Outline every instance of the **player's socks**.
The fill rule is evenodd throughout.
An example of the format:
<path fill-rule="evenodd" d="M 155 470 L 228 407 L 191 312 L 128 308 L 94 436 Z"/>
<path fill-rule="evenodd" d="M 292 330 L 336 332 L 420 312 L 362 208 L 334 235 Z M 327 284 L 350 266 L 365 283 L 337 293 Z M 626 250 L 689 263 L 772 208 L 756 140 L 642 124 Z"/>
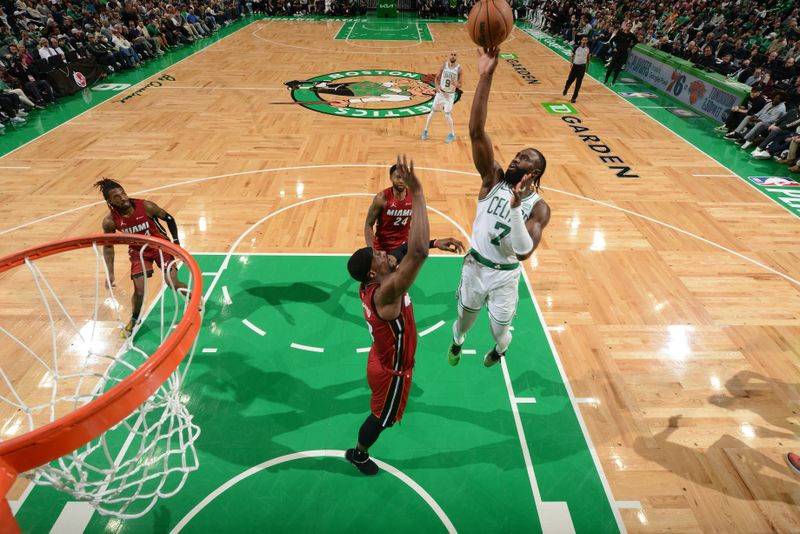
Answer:
<path fill-rule="evenodd" d="M 484 364 L 486 367 L 490 367 L 498 363 L 502 357 L 506 354 L 497 352 L 496 346 L 494 347 L 484 356 Z"/>
<path fill-rule="evenodd" d="M 448 354 L 448 361 L 451 366 L 456 366 L 460 361 L 461 351 L 462 345 L 456 344 L 454 340 L 449 347 Z"/>
<path fill-rule="evenodd" d="M 368 476 L 372 476 L 378 473 L 379 469 L 376 463 L 370 459 L 369 453 L 365 451 L 362 451 L 356 448 L 351 448 L 346 451 L 345 456 L 348 461 L 353 465 L 363 474 Z"/>

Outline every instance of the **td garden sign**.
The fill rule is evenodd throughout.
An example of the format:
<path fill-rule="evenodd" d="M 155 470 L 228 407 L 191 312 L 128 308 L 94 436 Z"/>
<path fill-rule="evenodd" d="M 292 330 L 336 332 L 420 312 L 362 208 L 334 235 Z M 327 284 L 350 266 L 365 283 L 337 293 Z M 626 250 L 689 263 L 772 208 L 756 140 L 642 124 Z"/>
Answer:
<path fill-rule="evenodd" d="M 397 70 L 353 70 L 326 74 L 304 80 L 294 80 L 285 82 L 295 103 L 310 110 L 327 114 L 355 118 L 378 119 L 400 118 L 428 114 L 431 110 L 432 102 L 436 92 L 435 85 L 435 75 Z M 460 99 L 460 91 L 456 91 L 455 102 Z"/>

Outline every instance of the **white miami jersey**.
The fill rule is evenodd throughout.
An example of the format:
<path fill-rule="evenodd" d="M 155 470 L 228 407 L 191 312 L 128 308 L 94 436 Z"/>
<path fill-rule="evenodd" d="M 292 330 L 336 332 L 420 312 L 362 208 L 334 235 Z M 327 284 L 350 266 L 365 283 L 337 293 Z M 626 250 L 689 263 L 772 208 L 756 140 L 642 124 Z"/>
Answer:
<path fill-rule="evenodd" d="M 500 265 L 517 264 L 518 260 L 513 250 L 511 240 L 511 209 L 510 204 L 513 198 L 513 194 L 509 185 L 501 181 L 493 188 L 485 198 L 479 201 L 472 231 L 471 244 L 473 250 L 492 263 Z M 522 199 L 521 205 L 523 220 L 527 221 L 536 204 L 542 198 L 535 192 Z"/>
<path fill-rule="evenodd" d="M 449 93 L 453 93 L 456 91 L 456 87 L 458 80 L 458 76 L 460 69 L 460 64 L 456 64 L 455 66 L 451 67 L 449 62 L 446 62 L 443 69 L 440 80 L 440 89 L 444 92 Z"/>

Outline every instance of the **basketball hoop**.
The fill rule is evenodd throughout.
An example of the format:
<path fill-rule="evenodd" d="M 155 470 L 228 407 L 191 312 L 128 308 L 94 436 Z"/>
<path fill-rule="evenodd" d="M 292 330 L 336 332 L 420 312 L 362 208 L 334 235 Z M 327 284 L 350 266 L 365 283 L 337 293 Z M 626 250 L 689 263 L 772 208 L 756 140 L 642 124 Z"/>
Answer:
<path fill-rule="evenodd" d="M 193 354 L 202 319 L 202 275 L 197 263 L 187 251 L 165 240 L 133 234 L 105 234 L 67 239 L 26 250 L 0 259 L 0 277 L 12 276 L 14 291 L 19 272 L 9 273 L 14 268 L 27 265 L 47 314 L 40 313 L 42 327 L 27 339 L 0 323 L 0 332 L 15 342 L 2 344 L 21 348 L 19 357 L 30 358 L 30 367 L 42 366 L 44 376 L 28 399 L 17 388 L 22 381 L 0 366 L 0 407 L 18 415 L 17 426 L 27 422 L 28 432 L 0 442 L 0 531 L 19 531 L 5 497 L 18 475 L 69 492 L 77 500 L 89 501 L 99 512 L 123 518 L 138 517 L 148 512 L 159 498 L 174 495 L 182 487 L 189 473 L 198 467 L 194 443 L 200 432 L 187 409 L 181 388 Z M 138 329 L 125 340 L 116 335 L 116 357 L 91 350 L 97 333 L 104 326 L 124 325 L 100 246 L 140 246 L 138 253 L 157 251 L 162 269 L 161 286 L 153 299 L 153 308 L 161 302 L 161 330 L 153 329 L 148 333 L 153 350 L 136 346 Z M 172 311 L 168 309 L 166 273 L 181 263 L 189 270 L 188 296 L 173 291 Z M 94 251 L 94 296 L 81 291 L 78 269 L 89 262 L 73 261 L 73 255 L 87 255 Z M 38 261 L 64 254 L 55 272 L 62 276 L 68 295 L 60 297 Z M 94 302 L 90 336 L 74 320 L 76 304 Z M 49 323 L 48 351 L 52 346 L 52 359 L 43 351 L 34 349 L 43 344 L 45 324 Z M 78 333 L 66 350 L 58 344 L 72 328 Z M 31 323 L 23 319 L 8 327 L 22 330 Z M 111 296 L 101 301 L 101 287 Z M 68 351 L 80 355 L 72 360 L 66 357 Z"/>

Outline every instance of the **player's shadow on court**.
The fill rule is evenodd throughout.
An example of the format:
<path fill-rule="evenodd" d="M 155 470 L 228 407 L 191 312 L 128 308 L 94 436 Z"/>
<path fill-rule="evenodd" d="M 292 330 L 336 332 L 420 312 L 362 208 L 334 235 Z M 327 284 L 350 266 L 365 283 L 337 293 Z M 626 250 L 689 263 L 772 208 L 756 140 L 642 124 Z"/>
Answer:
<path fill-rule="evenodd" d="M 409 417 L 414 417 L 420 412 L 435 415 L 443 420 L 441 447 L 436 448 L 441 451 L 424 456 L 411 458 L 393 458 L 390 449 L 382 457 L 399 468 L 420 469 L 443 469 L 484 463 L 490 463 L 505 471 L 525 469 L 520 457 L 520 442 L 510 405 L 506 408 L 484 411 L 466 408 L 464 403 L 453 405 L 429 404 L 421 400 L 410 401 L 407 413 Z M 537 464 L 549 463 L 576 454 L 586 452 L 585 440 L 577 423 L 572 426 L 575 439 L 565 440 L 563 420 L 574 417 L 570 402 L 561 383 L 548 380 L 533 370 L 522 374 L 514 380 L 514 391 L 535 391 L 538 406 L 546 406 L 541 411 L 523 413 L 522 421 L 527 440 L 533 447 Z M 467 430 L 476 427 L 495 436 L 495 441 L 481 445 L 456 448 L 448 435 L 457 431 L 464 432 L 465 426 Z M 471 386 L 465 381 L 464 402 L 476 394 Z M 481 365 L 480 369 L 470 368 L 468 372 L 502 372 L 496 368 L 485 370 Z"/>
<path fill-rule="evenodd" d="M 258 280 L 247 280 L 241 282 L 241 286 L 247 294 L 251 295 L 265 302 L 279 313 L 289 325 L 297 325 L 297 320 L 286 308 L 285 303 L 299 303 L 316 306 L 330 316 L 360 325 L 365 324 L 362 316 L 348 312 L 341 299 L 347 296 L 358 298 L 357 289 L 353 288 L 353 281 L 345 280 L 340 285 L 335 285 L 324 282 L 297 282 L 288 284 L 262 285 Z"/>
<path fill-rule="evenodd" d="M 776 436 L 791 439 L 800 434 L 800 427 L 788 417 L 776 417 L 775 412 L 776 405 L 780 403 L 781 395 L 785 398 L 800 398 L 800 385 L 787 383 L 749 370 L 742 370 L 726 381 L 725 385 L 728 395 L 722 394 L 709 397 L 709 403 L 730 410 L 748 410 L 757 414 L 763 419 L 769 423 L 787 430 L 790 433 Z M 798 408 L 794 406 L 789 417 L 798 415 Z"/>
<path fill-rule="evenodd" d="M 369 390 L 365 378 L 315 387 L 300 379 L 284 372 L 264 371 L 247 363 L 247 355 L 235 352 L 227 352 L 216 355 L 221 359 L 238 362 L 235 366 L 218 366 L 192 378 L 189 387 L 194 405 L 203 407 L 193 414 L 197 423 L 203 431 L 196 445 L 199 449 L 230 462 L 249 466 L 267 459 L 307 449 L 333 448 L 340 440 L 330 440 L 322 429 L 332 427 L 325 422 L 330 419 L 341 420 L 341 415 L 348 415 L 348 429 L 348 435 L 354 436 L 369 407 Z M 298 440 L 298 431 L 300 440 L 308 444 L 304 447 Z"/>
<path fill-rule="evenodd" d="M 767 469 L 786 475 L 793 475 L 788 466 L 750 447 L 736 437 L 725 434 L 705 450 L 693 448 L 670 441 L 670 436 L 678 428 L 681 415 L 670 417 L 668 427 L 649 439 L 638 436 L 634 442 L 634 449 L 641 457 L 661 465 L 664 469 L 697 484 L 738 499 L 755 501 L 767 500 L 794 505 L 799 503 L 791 496 L 796 493 L 797 484 L 765 473 Z M 757 429 L 762 436 L 768 429 Z M 723 471 L 718 466 L 726 466 Z M 750 486 L 757 491 L 751 491 Z"/>

